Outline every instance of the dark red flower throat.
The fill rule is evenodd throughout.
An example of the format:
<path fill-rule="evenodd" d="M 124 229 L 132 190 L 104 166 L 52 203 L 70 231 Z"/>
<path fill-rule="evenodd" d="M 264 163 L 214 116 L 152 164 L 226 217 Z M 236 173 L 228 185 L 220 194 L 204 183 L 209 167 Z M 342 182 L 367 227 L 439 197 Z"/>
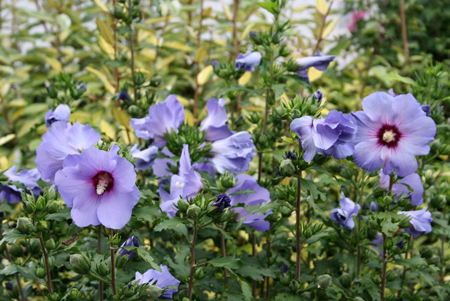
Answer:
<path fill-rule="evenodd" d="M 108 191 L 110 191 L 114 186 L 114 180 L 113 176 L 109 173 L 104 171 L 100 171 L 92 178 L 92 182 L 96 190 L 97 195 L 101 195 Z"/>
<path fill-rule="evenodd" d="M 379 130 L 377 134 L 378 139 L 378 143 L 382 145 L 387 147 L 392 148 L 396 147 L 402 136 L 401 132 L 400 132 L 396 126 L 390 125 L 383 125 Z"/>

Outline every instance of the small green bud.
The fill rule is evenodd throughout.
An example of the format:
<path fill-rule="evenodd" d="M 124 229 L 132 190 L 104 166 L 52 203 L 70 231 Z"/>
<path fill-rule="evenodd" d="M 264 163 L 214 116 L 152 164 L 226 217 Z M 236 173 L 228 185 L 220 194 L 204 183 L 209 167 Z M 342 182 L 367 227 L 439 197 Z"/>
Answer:
<path fill-rule="evenodd" d="M 110 268 L 109 267 L 105 262 L 101 262 L 97 267 L 96 271 L 100 276 L 104 277 L 108 276 L 110 272 Z M 125 257 L 127 256 L 124 256 L 121 258 Z"/>
<path fill-rule="evenodd" d="M 190 205 L 187 211 L 187 213 L 188 217 L 193 218 L 197 216 L 201 213 L 201 208 L 194 204 Z"/>
<path fill-rule="evenodd" d="M 139 295 L 142 298 L 147 298 L 151 300 L 155 300 L 161 296 L 162 294 L 162 289 L 157 286 L 153 285 L 147 285 L 147 286 L 143 288 Z M 140 299 L 143 300 L 148 300 L 146 299 Z"/>
<path fill-rule="evenodd" d="M 70 255 L 70 264 L 75 272 L 79 274 L 87 274 L 90 272 L 91 266 L 90 260 L 84 256 L 80 254 L 72 254 L 74 255 Z"/>
<path fill-rule="evenodd" d="M 36 210 L 39 211 L 43 211 L 46 207 L 46 201 L 44 197 L 43 196 L 39 196 L 36 201 Z"/>
<path fill-rule="evenodd" d="M 30 241 L 29 248 L 29 253 L 35 258 L 40 258 L 41 256 L 41 248 L 40 243 L 38 239 L 33 239 Z"/>
<path fill-rule="evenodd" d="M 288 217 L 292 215 L 292 210 L 287 206 L 280 206 L 282 207 L 278 207 L 280 208 L 278 209 L 280 213 L 281 213 L 283 217 Z"/>
<path fill-rule="evenodd" d="M 33 198 L 33 199 L 28 201 L 28 199 L 27 199 L 29 195 L 27 194 L 25 194 L 26 201 L 24 203 L 23 209 L 26 213 L 30 214 L 34 213 L 36 209 L 34 197 Z"/>
<path fill-rule="evenodd" d="M 291 53 L 291 52 L 287 46 L 286 45 L 282 45 L 282 46 L 279 52 L 280 56 L 285 57 L 289 56 Z"/>
<path fill-rule="evenodd" d="M 388 282 L 393 281 L 399 277 L 399 276 L 394 270 L 391 270 L 387 271 L 386 278 Z"/>
<path fill-rule="evenodd" d="M 52 301 L 59 301 L 61 300 L 61 296 L 57 293 L 56 292 L 48 296 L 49 300 Z"/>
<path fill-rule="evenodd" d="M 21 217 L 18 219 L 17 226 L 18 231 L 22 233 L 23 234 L 31 234 L 35 229 L 34 225 L 32 224 L 31 220 L 25 217 Z"/>
<path fill-rule="evenodd" d="M 344 272 L 340 277 L 339 280 L 343 287 L 346 288 L 350 288 L 352 283 L 352 276 L 351 278 L 350 274 Z"/>
<path fill-rule="evenodd" d="M 221 176 L 219 184 L 220 188 L 224 189 L 222 190 L 227 190 L 234 187 L 236 184 L 236 179 L 231 175 L 227 173 L 225 173 L 225 174 Z"/>
<path fill-rule="evenodd" d="M 45 248 L 49 250 L 51 250 L 55 249 L 55 242 L 53 238 L 52 238 L 48 240 L 47 241 L 45 244 Z"/>
<path fill-rule="evenodd" d="M 372 274 L 371 277 L 372 281 L 377 285 L 380 285 L 381 281 L 381 279 L 380 275 L 376 274 Z"/>
<path fill-rule="evenodd" d="M 287 176 L 289 177 L 295 174 L 296 173 L 296 169 L 291 159 L 286 159 L 282 161 L 280 165 L 280 171 L 283 176 Z"/>
<path fill-rule="evenodd" d="M 48 94 L 50 98 L 57 98 L 58 94 L 58 93 L 55 87 L 53 86 L 55 85 L 50 85 L 52 86 L 47 87 Z"/>
<path fill-rule="evenodd" d="M 38 267 L 37 269 L 36 267 L 35 273 L 37 277 L 42 279 L 45 278 L 46 274 L 46 272 L 44 268 L 40 267 Z"/>
<path fill-rule="evenodd" d="M 127 256 L 123 256 L 119 258 L 117 253 L 116 257 L 115 266 L 118 268 L 122 268 L 127 262 L 128 264 L 128 254 Z"/>
<path fill-rule="evenodd" d="M 320 289 L 327 289 L 332 283 L 332 278 L 330 275 L 326 274 L 325 274 L 317 277 L 317 288 Z"/>
<path fill-rule="evenodd" d="M 24 254 L 22 246 L 18 244 L 15 244 L 10 247 L 9 251 L 11 255 L 17 258 L 19 257 L 23 257 Z"/>
<path fill-rule="evenodd" d="M 74 288 L 72 288 L 70 292 L 70 293 L 67 298 L 69 299 L 67 300 L 76 300 L 81 297 L 81 293 L 78 289 Z"/>
<path fill-rule="evenodd" d="M 118 19 L 122 19 L 124 15 L 123 13 L 123 9 L 118 5 L 114 6 L 113 12 L 113 16 Z"/>
<path fill-rule="evenodd" d="M 261 34 L 251 31 L 250 33 L 250 37 L 253 42 L 257 45 L 261 45 L 263 42 L 263 37 L 262 39 Z"/>
<path fill-rule="evenodd" d="M 289 285 L 291 282 L 291 277 L 287 274 L 289 273 L 286 273 L 280 277 L 280 280 L 281 284 L 285 285 Z"/>
<path fill-rule="evenodd" d="M 205 276 L 203 267 L 200 267 L 196 269 L 194 274 L 194 278 L 198 280 L 203 279 Z"/>
<path fill-rule="evenodd" d="M 189 204 L 186 200 L 182 199 L 181 198 L 178 202 L 178 205 L 177 205 L 180 212 L 180 213 L 184 213 L 188 210 L 189 206 Z"/>
<path fill-rule="evenodd" d="M 130 116 L 135 117 L 137 117 L 139 113 L 139 108 L 135 105 L 130 105 L 132 106 L 128 107 L 128 110 L 127 110 Z"/>
<path fill-rule="evenodd" d="M 47 212 L 50 213 L 56 213 L 58 210 L 59 206 L 57 202 L 55 201 L 51 201 L 47 203 Z"/>

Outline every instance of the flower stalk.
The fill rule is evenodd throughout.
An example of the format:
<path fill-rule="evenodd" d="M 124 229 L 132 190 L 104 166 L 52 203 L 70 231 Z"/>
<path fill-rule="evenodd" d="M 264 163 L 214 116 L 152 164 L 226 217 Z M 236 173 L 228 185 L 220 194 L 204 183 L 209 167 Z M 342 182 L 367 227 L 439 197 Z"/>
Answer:
<path fill-rule="evenodd" d="M 110 247 L 111 267 L 111 285 L 114 297 L 116 294 L 116 284 L 115 265 L 115 256 L 114 249 L 115 251 L 114 240 L 114 231 L 113 229 L 109 229 L 110 239 Z"/>
<path fill-rule="evenodd" d="M 97 227 L 98 245 L 98 254 L 102 254 L 102 225 L 100 225 Z M 103 297 L 104 285 L 103 281 L 99 281 L 99 300 L 102 301 L 103 301 Z"/>
<path fill-rule="evenodd" d="M 47 250 L 46 250 L 42 234 L 39 237 L 39 239 L 41 247 L 44 257 L 45 265 L 47 276 L 47 288 L 50 294 L 54 293 L 53 292 L 52 284 L 51 279 L 50 267 L 49 263 Z"/>
<path fill-rule="evenodd" d="M 381 296 L 381 300 L 385 300 L 385 293 L 386 279 L 387 265 L 386 246 L 386 234 L 382 233 L 383 239 L 383 262 L 382 269 Z M 389 180 L 389 187 L 387 192 L 386 195 L 390 194 L 392 190 L 394 179 L 394 175 L 390 175 Z"/>
<path fill-rule="evenodd" d="M 189 300 L 192 300 L 192 298 L 193 282 L 195 270 L 195 249 L 197 237 L 198 229 L 198 225 L 196 221 L 195 221 L 194 225 L 194 229 L 193 236 L 191 243 L 191 248 L 190 267 L 190 272 L 188 288 L 188 296 Z"/>

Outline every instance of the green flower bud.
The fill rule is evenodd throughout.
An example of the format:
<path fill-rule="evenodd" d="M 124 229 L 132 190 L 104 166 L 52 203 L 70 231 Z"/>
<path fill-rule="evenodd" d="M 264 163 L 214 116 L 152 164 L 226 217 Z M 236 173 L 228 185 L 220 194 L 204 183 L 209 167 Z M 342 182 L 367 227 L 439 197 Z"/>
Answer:
<path fill-rule="evenodd" d="M 292 210 L 287 206 L 280 206 L 282 207 L 278 207 L 280 208 L 278 209 L 280 213 L 281 213 L 283 217 L 288 217 L 292 215 Z"/>
<path fill-rule="evenodd" d="M 57 98 L 58 94 L 58 93 L 55 87 L 53 86 L 55 85 L 50 85 L 52 86 L 47 87 L 48 94 L 50 98 Z"/>
<path fill-rule="evenodd" d="M 126 265 L 127 262 L 128 264 L 128 254 L 127 256 L 123 256 L 119 258 L 117 253 L 116 258 L 115 265 L 117 268 L 121 268 Z"/>
<path fill-rule="evenodd" d="M 368 240 L 372 240 L 376 239 L 376 238 L 378 235 L 378 231 L 374 229 L 369 229 L 368 232 Z"/>
<path fill-rule="evenodd" d="M 43 211 L 46 207 L 46 201 L 44 197 L 43 196 L 39 196 L 36 201 L 36 210 L 39 211 Z"/>
<path fill-rule="evenodd" d="M 124 15 L 123 13 L 123 9 L 118 5 L 114 6 L 113 12 L 113 16 L 118 19 L 122 19 Z"/>
<path fill-rule="evenodd" d="M 55 201 L 51 201 L 47 203 L 47 212 L 50 213 L 56 213 L 58 210 L 59 206 L 57 202 Z"/>
<path fill-rule="evenodd" d="M 352 283 L 352 276 L 351 278 L 350 274 L 344 272 L 340 277 L 339 280 L 343 287 L 346 288 L 350 288 Z"/>
<path fill-rule="evenodd" d="M 377 285 L 380 285 L 381 281 L 381 277 L 377 274 L 372 274 L 371 277 L 372 281 Z"/>
<path fill-rule="evenodd" d="M 40 258 L 41 256 L 41 248 L 40 243 L 38 239 L 32 239 L 30 242 L 29 247 L 29 251 L 31 255 L 35 258 Z"/>
<path fill-rule="evenodd" d="M 178 205 L 177 205 L 180 212 L 180 213 L 184 213 L 188 210 L 189 206 L 189 204 L 186 200 L 182 199 L 181 198 L 178 202 Z"/>
<path fill-rule="evenodd" d="M 18 219 L 17 226 L 18 231 L 22 233 L 23 234 L 31 234 L 35 229 L 34 225 L 32 224 L 31 220 L 25 217 L 21 217 Z"/>
<path fill-rule="evenodd" d="M 50 239 L 46 241 L 48 242 L 45 243 L 45 247 L 47 250 L 51 250 L 55 249 L 55 242 L 53 238 Z"/>
<path fill-rule="evenodd" d="M 70 264 L 75 272 L 79 274 L 87 274 L 90 272 L 91 266 L 90 260 L 86 257 L 80 254 L 72 254 L 74 255 L 70 255 Z"/>
<path fill-rule="evenodd" d="M 320 289 L 327 289 L 332 283 L 332 278 L 330 275 L 326 274 L 325 274 L 317 277 L 317 288 Z"/>
<path fill-rule="evenodd" d="M 97 267 L 96 271 L 100 276 L 104 277 L 108 276 L 110 272 L 110 268 L 109 267 L 105 262 L 101 262 Z M 127 256 L 124 256 L 121 258 L 125 257 Z"/>
<path fill-rule="evenodd" d="M 39 267 L 35 269 L 35 274 L 37 277 L 42 279 L 45 278 L 46 274 L 46 272 L 44 268 L 40 267 Z"/>
<path fill-rule="evenodd" d="M 289 56 L 291 53 L 291 52 L 287 46 L 286 45 L 282 45 L 282 46 L 279 52 L 280 56 L 285 57 Z"/>
<path fill-rule="evenodd" d="M 194 274 L 194 278 L 198 280 L 203 279 L 205 276 L 203 267 L 200 267 L 196 269 Z"/>
<path fill-rule="evenodd" d="M 261 45 L 263 42 L 263 37 L 262 39 L 261 34 L 251 31 L 250 33 L 250 37 L 253 42 L 257 45 Z"/>
<path fill-rule="evenodd" d="M 151 300 L 155 300 L 161 296 L 162 294 L 162 289 L 157 286 L 153 285 L 146 285 L 141 291 L 139 295 L 142 299 L 140 300 L 146 300 L 150 299 Z M 143 298 L 147 298 L 148 299 L 143 299 Z"/>
<path fill-rule="evenodd" d="M 56 292 L 48 296 L 49 300 L 52 301 L 59 301 L 61 300 L 61 296 L 57 293 Z"/>
<path fill-rule="evenodd" d="M 393 281 L 399 277 L 399 275 L 394 270 L 391 270 L 387 271 L 386 278 L 388 282 Z"/>
<path fill-rule="evenodd" d="M 282 161 L 280 165 L 280 171 L 282 175 L 290 177 L 296 173 L 296 169 L 291 159 L 286 159 Z"/>
<path fill-rule="evenodd" d="M 129 105 L 127 112 L 128 110 L 129 115 L 133 117 L 137 117 L 139 115 L 139 111 L 140 111 L 138 107 L 135 105 L 131 105 L 130 107 Z"/>
<path fill-rule="evenodd" d="M 70 293 L 67 298 L 69 299 L 67 300 L 76 300 L 81 297 L 81 293 L 78 289 L 74 288 L 72 288 L 70 292 Z"/>
<path fill-rule="evenodd" d="M 17 258 L 19 257 L 23 257 L 24 254 L 22 246 L 18 244 L 15 244 L 10 247 L 9 251 L 11 255 Z"/>
<path fill-rule="evenodd" d="M 32 197 L 33 199 L 29 201 L 27 198 L 28 194 L 24 194 L 26 200 L 24 204 L 23 209 L 26 213 L 30 214 L 34 213 L 36 209 L 34 197 Z"/>
<path fill-rule="evenodd" d="M 190 205 L 187 211 L 187 213 L 188 217 L 193 218 L 197 216 L 201 213 L 201 209 L 197 205 L 193 204 L 191 205 Z"/>
<path fill-rule="evenodd" d="M 291 277 L 287 274 L 289 273 L 286 273 L 280 277 L 280 280 L 281 284 L 285 285 L 285 286 L 290 284 L 291 282 Z"/>

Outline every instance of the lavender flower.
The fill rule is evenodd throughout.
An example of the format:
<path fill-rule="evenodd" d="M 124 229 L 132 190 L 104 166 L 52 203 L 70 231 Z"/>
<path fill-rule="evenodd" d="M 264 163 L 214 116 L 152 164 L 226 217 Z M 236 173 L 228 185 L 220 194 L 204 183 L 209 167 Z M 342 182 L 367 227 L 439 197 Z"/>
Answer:
<path fill-rule="evenodd" d="M 172 131 L 173 130 L 177 131 L 180 125 L 184 122 L 185 116 L 183 107 L 180 103 L 175 95 L 169 95 L 163 103 L 152 105 L 149 110 L 149 116 L 140 119 L 132 118 L 130 124 L 134 129 L 137 137 L 144 139 L 156 139 L 153 145 L 160 146 L 165 144 L 163 138 L 164 134 Z"/>
<path fill-rule="evenodd" d="M 69 106 L 65 104 L 59 104 L 53 112 L 53 110 L 49 110 L 45 115 L 45 119 L 46 127 L 51 127 L 53 123 L 60 121 L 64 122 L 68 122 L 70 117 L 70 113 L 71 113 Z"/>
<path fill-rule="evenodd" d="M 355 141 L 354 161 L 360 167 L 371 171 L 375 170 L 384 165 L 383 170 L 384 174 L 391 174 L 396 168 L 398 176 L 404 177 L 415 172 L 418 166 L 415 156 L 428 154 L 430 150 L 429 143 L 434 140 L 436 132 L 436 126 L 433 120 L 426 116 L 425 112 L 420 108 L 420 105 L 411 94 L 404 95 L 400 95 L 395 98 L 384 92 L 377 92 L 368 96 L 364 99 L 362 104 L 364 111 L 360 111 L 351 114 L 357 119 L 358 129 Z"/>
<path fill-rule="evenodd" d="M 162 211 L 166 212 L 169 217 L 174 216 L 178 210 L 175 206 L 181 198 L 190 200 L 189 199 L 196 196 L 203 187 L 200 174 L 197 172 L 191 164 L 188 145 L 183 145 L 183 149 L 180 158 L 179 175 L 172 175 L 170 186 L 170 193 L 166 192 L 163 185 L 160 185 L 159 190 L 161 201 L 160 207 Z"/>
<path fill-rule="evenodd" d="M 216 141 L 212 143 L 212 147 L 210 151 L 213 155 L 211 161 L 214 165 L 219 173 L 223 173 L 227 170 L 231 173 L 241 173 L 245 172 L 249 169 L 249 165 L 253 158 L 256 154 L 256 150 L 250 134 L 245 131 L 235 133 L 227 138 Z"/>
<path fill-rule="evenodd" d="M 271 202 L 270 195 L 268 190 L 258 185 L 255 178 L 244 174 L 236 177 L 237 182 L 235 186 L 227 191 L 227 195 L 230 195 L 231 201 L 232 211 L 238 214 L 237 220 L 245 219 L 244 220 L 243 224 L 253 227 L 256 231 L 262 232 L 267 231 L 270 227 L 270 223 L 264 220 L 268 215 L 273 214 L 271 210 L 264 214 L 256 212 L 254 213 L 250 213 L 243 207 L 235 207 L 239 204 L 243 204 L 246 206 L 251 206 L 260 205 L 266 202 Z M 247 194 L 238 194 L 234 195 L 232 194 L 241 190 L 253 190 L 253 193 Z"/>
<path fill-rule="evenodd" d="M 128 250 L 123 247 L 139 247 L 139 244 L 137 239 L 135 236 L 131 236 L 122 244 L 118 251 L 119 253 L 118 258 L 120 258 L 127 255 L 129 260 L 133 258 L 137 255 L 136 252 L 129 250 Z"/>
<path fill-rule="evenodd" d="M 152 167 L 155 161 L 155 159 L 158 153 L 158 149 L 156 146 L 152 146 L 142 151 L 140 151 L 135 144 L 131 150 L 132 154 L 132 157 L 136 159 L 135 165 L 135 169 L 138 170 L 143 170 L 148 169 Z"/>
<path fill-rule="evenodd" d="M 300 65 L 296 72 L 302 79 L 308 83 L 309 83 L 309 79 L 307 71 L 309 68 L 313 67 L 320 71 L 325 71 L 328 67 L 331 61 L 333 61 L 335 57 L 334 55 L 322 55 L 318 50 L 314 56 L 299 58 L 301 59 L 297 59 L 297 64 Z"/>
<path fill-rule="evenodd" d="M 313 97 L 316 99 L 318 104 L 320 104 L 323 97 L 323 95 L 320 90 L 318 90 L 313 93 Z"/>
<path fill-rule="evenodd" d="M 231 200 L 229 196 L 225 194 L 219 194 L 216 199 L 211 206 L 216 207 L 217 207 L 216 212 L 221 213 L 222 213 L 224 209 L 230 207 Z"/>
<path fill-rule="evenodd" d="M 244 55 L 240 53 L 236 59 L 235 62 L 235 66 L 236 70 L 238 70 L 242 68 L 246 71 L 250 71 L 250 72 L 254 71 L 255 67 L 259 65 L 261 61 L 262 56 L 261 53 L 257 52 L 253 52 L 247 51 L 248 52 Z"/>
<path fill-rule="evenodd" d="M 344 193 L 341 193 L 342 197 L 340 200 L 340 204 L 341 208 L 336 208 L 331 211 L 331 219 L 338 224 L 349 229 L 353 229 L 355 225 L 354 221 L 352 217 L 358 214 L 360 209 L 360 205 L 355 203 L 350 199 L 345 197 Z"/>
<path fill-rule="evenodd" d="M 399 183 L 393 184 L 392 188 L 392 192 L 396 197 L 397 201 L 400 196 L 406 197 L 411 199 L 411 204 L 417 206 L 423 205 L 423 198 L 424 188 L 420 177 L 417 173 L 413 173 L 403 178 L 398 180 Z M 380 170 L 380 188 L 389 189 L 389 180 L 390 176 L 385 174 Z M 410 193 L 408 186 L 414 191 Z"/>
<path fill-rule="evenodd" d="M 201 131 L 205 131 L 206 133 L 205 139 L 209 141 L 215 141 L 221 139 L 225 139 L 233 134 L 229 129 L 227 124 L 228 118 L 226 110 L 224 107 L 226 103 L 226 99 L 218 99 L 213 98 L 207 102 L 208 116 L 201 122 L 200 129 Z"/>
<path fill-rule="evenodd" d="M 394 88 L 390 88 L 388 91 L 388 94 L 392 96 L 392 97 L 396 97 L 399 95 L 395 93 L 393 89 Z"/>
<path fill-rule="evenodd" d="M 170 172 L 170 168 L 169 164 L 175 166 L 176 165 L 174 161 L 170 158 L 174 157 L 174 154 L 169 151 L 167 147 L 164 147 L 161 152 L 163 154 L 167 156 L 169 158 L 159 158 L 155 159 L 153 169 L 153 173 L 158 177 L 172 176 L 172 172 Z"/>
<path fill-rule="evenodd" d="M 329 112 L 328 116 L 324 119 L 314 119 L 310 116 L 306 116 L 293 120 L 290 126 L 291 130 L 297 133 L 300 137 L 303 149 L 305 150 L 304 156 L 305 162 L 310 162 L 314 157 L 316 153 L 322 154 L 328 156 L 332 155 L 337 159 L 342 159 L 352 155 L 354 150 L 353 140 L 356 134 L 357 129 L 356 122 L 352 116 L 348 114 L 344 114 L 338 111 L 334 110 Z"/>
<path fill-rule="evenodd" d="M 70 123 L 56 122 L 42 137 L 43 141 L 37 149 L 35 162 L 41 175 L 42 180 L 54 184 L 54 178 L 57 171 L 62 169 L 64 159 L 69 155 L 79 155 L 80 151 L 88 148 L 96 144 L 100 139 L 100 134 L 98 133 L 88 125 L 83 125 L 79 123 L 72 125 Z"/>
<path fill-rule="evenodd" d="M 167 288 L 173 286 L 179 287 L 180 281 L 171 275 L 169 271 L 167 266 L 161 265 L 160 264 L 161 272 L 151 269 L 143 274 L 136 272 L 135 276 L 135 280 L 139 281 L 139 285 L 147 283 L 150 285 L 155 285 L 165 290 L 164 294 L 159 298 L 164 299 L 172 299 L 174 293 L 178 292 L 178 289 Z"/>
<path fill-rule="evenodd" d="M 8 179 L 9 181 L 18 182 L 22 184 L 26 187 L 26 193 L 30 193 L 30 189 L 35 197 L 36 197 L 40 194 L 41 190 L 37 183 L 40 177 L 40 173 L 37 169 L 25 170 L 19 171 L 21 172 L 16 172 L 16 166 L 12 167 L 3 173 Z M 17 203 L 21 201 L 22 197 L 23 189 L 19 188 L 14 185 L 0 185 L 0 200 L 5 200 L 9 203 Z"/>
<path fill-rule="evenodd" d="M 118 100 L 127 101 L 127 102 L 131 102 L 131 99 L 129 94 L 127 90 L 123 90 L 119 92 Z"/>
<path fill-rule="evenodd" d="M 68 207 L 72 207 L 71 215 L 76 225 L 82 227 L 101 224 L 108 228 L 115 229 L 122 229 L 130 219 L 133 207 L 137 204 L 140 196 L 140 192 L 135 184 L 136 180 L 136 173 L 132 164 L 125 159 L 117 155 L 119 147 L 114 144 L 108 152 L 91 147 L 85 150 L 79 155 L 70 155 L 64 161 L 64 168 L 56 173 L 55 182 L 63 199 Z"/>
<path fill-rule="evenodd" d="M 376 202 L 375 201 L 371 201 L 370 205 L 369 207 L 372 212 L 375 212 L 379 210 L 380 209 L 380 205 Z"/>
<path fill-rule="evenodd" d="M 425 112 L 426 116 L 430 116 L 431 114 L 431 109 L 430 105 L 426 104 L 422 104 L 424 105 L 421 105 L 421 109 Z"/>
<path fill-rule="evenodd" d="M 425 208 L 420 210 L 412 211 L 406 211 L 398 212 L 398 214 L 404 214 L 411 218 L 410 223 L 412 227 L 406 230 L 410 233 L 416 238 L 422 234 L 427 234 L 431 232 L 432 230 L 431 222 L 433 221 L 432 217 L 430 212 L 427 211 L 427 207 Z"/>

